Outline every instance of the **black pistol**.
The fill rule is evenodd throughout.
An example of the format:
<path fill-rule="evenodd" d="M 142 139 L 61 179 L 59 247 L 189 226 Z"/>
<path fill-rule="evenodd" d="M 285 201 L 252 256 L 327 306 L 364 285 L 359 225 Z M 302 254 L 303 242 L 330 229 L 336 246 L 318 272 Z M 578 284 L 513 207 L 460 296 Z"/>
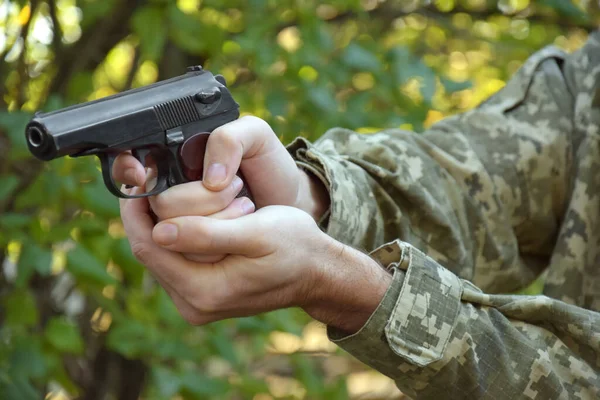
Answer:
<path fill-rule="evenodd" d="M 239 107 L 230 93 L 222 76 L 213 74 L 199 66 L 193 66 L 183 75 L 93 101 L 84 103 L 48 113 L 36 113 L 26 128 L 26 141 L 32 154 L 45 161 L 68 155 L 72 157 L 95 155 L 100 159 L 104 183 L 110 192 L 119 197 L 126 198 L 145 197 L 155 195 L 174 185 L 201 179 L 205 146 L 211 131 L 239 117 Z M 130 151 L 142 164 L 156 169 L 156 182 L 152 188 L 146 188 L 146 193 L 132 196 L 122 192 L 112 175 L 113 162 L 119 153 Z"/>

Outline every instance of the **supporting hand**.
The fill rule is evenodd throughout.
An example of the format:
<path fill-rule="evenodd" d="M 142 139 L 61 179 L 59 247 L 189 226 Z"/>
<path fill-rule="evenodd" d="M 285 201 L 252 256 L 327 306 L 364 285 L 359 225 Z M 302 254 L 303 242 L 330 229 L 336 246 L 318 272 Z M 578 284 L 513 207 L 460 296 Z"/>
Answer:
<path fill-rule="evenodd" d="M 121 200 L 121 215 L 135 256 L 148 267 L 173 299 L 180 312 L 190 323 L 201 324 L 232 317 L 246 316 L 280 308 L 300 306 L 316 319 L 347 331 L 356 331 L 377 307 L 392 277 L 368 256 L 336 241 L 322 232 L 308 214 L 293 207 L 271 206 L 235 219 L 220 219 L 198 216 L 167 218 L 155 226 L 149 212 L 149 202 L 145 199 Z M 182 253 L 229 254 L 218 262 L 205 263 L 191 261 L 182 256 Z"/>

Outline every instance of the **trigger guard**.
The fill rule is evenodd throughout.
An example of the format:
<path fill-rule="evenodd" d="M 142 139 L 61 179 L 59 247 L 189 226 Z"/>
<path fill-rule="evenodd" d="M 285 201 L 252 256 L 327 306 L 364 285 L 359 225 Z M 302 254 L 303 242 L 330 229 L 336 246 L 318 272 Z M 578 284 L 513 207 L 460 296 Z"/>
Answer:
<path fill-rule="evenodd" d="M 112 170 L 114 162 L 116 158 L 115 154 L 99 153 L 97 155 L 100 160 L 102 170 L 102 174 L 105 185 L 112 194 L 120 198 L 128 199 L 143 198 L 157 195 L 164 191 L 168 188 L 168 183 L 164 173 L 160 174 L 160 165 L 156 186 L 149 192 L 137 195 L 129 195 L 122 192 L 118 187 L 112 176 Z"/>
<path fill-rule="evenodd" d="M 134 149 L 132 150 L 132 154 L 141 164 L 145 169 L 146 166 L 146 158 L 151 152 L 152 151 L 146 148 L 141 148 L 143 149 Z"/>

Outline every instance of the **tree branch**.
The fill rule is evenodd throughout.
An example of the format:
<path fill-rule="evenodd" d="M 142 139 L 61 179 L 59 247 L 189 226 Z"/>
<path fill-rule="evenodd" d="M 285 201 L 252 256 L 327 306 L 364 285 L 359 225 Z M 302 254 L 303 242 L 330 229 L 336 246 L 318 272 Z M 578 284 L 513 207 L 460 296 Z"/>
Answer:
<path fill-rule="evenodd" d="M 25 92 L 29 78 L 28 68 L 26 60 L 27 50 L 27 41 L 29 33 L 31 21 L 32 21 L 38 8 L 39 2 L 35 0 L 33 0 L 30 5 L 30 16 L 22 27 L 19 40 L 22 40 L 22 49 L 17 62 L 17 71 L 19 75 L 19 82 L 16 95 L 16 108 L 19 109 L 24 105 L 26 94 Z"/>
<path fill-rule="evenodd" d="M 53 52 L 55 55 L 59 53 L 60 49 L 61 39 L 62 35 L 62 31 L 58 19 L 56 11 L 56 0 L 48 0 L 48 4 L 50 17 L 52 22 L 53 36 L 52 42 L 51 44 Z"/>
<path fill-rule="evenodd" d="M 142 0 L 127 0 L 117 3 L 121 6 L 112 13 L 110 17 L 101 19 L 87 29 L 79 40 L 70 47 L 65 48 L 56 55 L 56 74 L 49 89 L 49 93 L 56 93 L 65 95 L 68 84 L 73 76 L 79 72 L 86 70 L 93 70 L 104 60 L 104 56 L 117 44 L 129 34 L 129 21 L 136 9 L 146 2 Z"/>
<path fill-rule="evenodd" d="M 138 68 L 141 57 L 141 51 L 140 46 L 136 46 L 134 51 L 134 55 L 128 75 L 125 83 L 122 89 L 123 90 L 127 90 L 132 88 L 134 78 Z"/>

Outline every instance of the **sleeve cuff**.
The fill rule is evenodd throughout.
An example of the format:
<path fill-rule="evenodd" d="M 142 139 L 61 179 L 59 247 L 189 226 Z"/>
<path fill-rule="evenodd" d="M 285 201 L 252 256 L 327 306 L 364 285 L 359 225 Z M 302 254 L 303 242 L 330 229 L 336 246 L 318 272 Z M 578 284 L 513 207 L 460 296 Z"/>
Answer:
<path fill-rule="evenodd" d="M 461 279 L 409 244 L 397 240 L 372 251 L 371 256 L 393 272 L 393 281 L 376 310 L 361 329 L 354 334 L 346 336 L 332 328 L 328 328 L 329 339 L 366 364 L 385 373 L 386 370 L 398 368 L 403 362 L 422 367 L 441 359 L 457 321 L 463 288 Z"/>
<path fill-rule="evenodd" d="M 336 151 L 334 143 L 330 139 L 320 141 L 318 147 L 302 137 L 298 137 L 288 145 L 287 149 L 299 167 L 309 171 L 321 179 L 328 191 L 330 198 L 330 207 L 320 225 L 323 230 L 330 236 L 343 243 L 359 249 L 374 248 L 361 241 L 374 229 L 372 222 L 376 219 L 377 208 L 368 206 L 365 202 L 366 198 L 371 192 L 369 178 L 359 166 L 349 160 L 347 156 L 341 155 Z"/>

